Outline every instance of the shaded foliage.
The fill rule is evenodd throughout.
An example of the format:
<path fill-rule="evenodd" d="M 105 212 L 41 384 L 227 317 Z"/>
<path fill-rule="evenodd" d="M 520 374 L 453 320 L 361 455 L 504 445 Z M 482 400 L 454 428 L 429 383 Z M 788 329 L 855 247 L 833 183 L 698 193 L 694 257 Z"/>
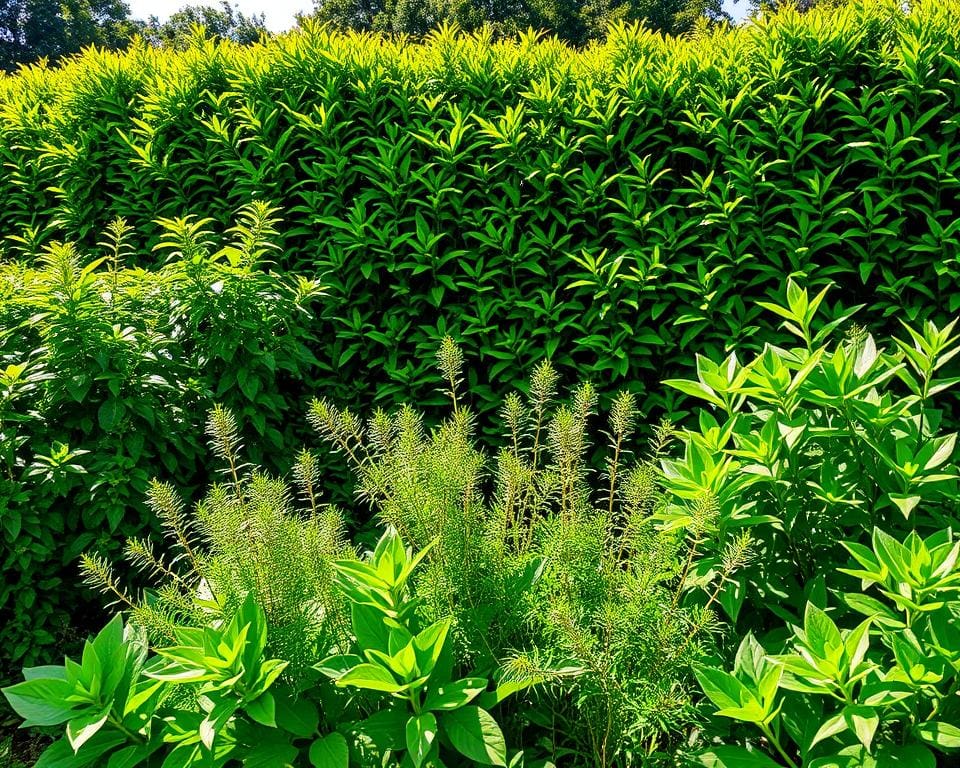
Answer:
<path fill-rule="evenodd" d="M 28 63 L 44 57 L 54 61 L 64 56 L 78 52 L 89 44 L 112 48 L 121 48 L 136 28 L 129 18 L 129 6 L 121 0 L 1 0 L 0 5 L 0 70 L 12 71 L 19 63 Z"/>
<path fill-rule="evenodd" d="M 471 31 L 486 27 L 498 34 L 515 34 L 529 28 L 545 30 L 575 45 L 602 38 L 609 24 L 628 21 L 643 21 L 653 30 L 676 34 L 691 30 L 700 20 L 713 22 L 729 20 L 720 0 L 593 0 L 583 3 L 566 0 L 495 0 L 476 2 L 469 0 L 317 0 L 315 18 L 342 30 L 376 31 L 420 37 L 440 25 L 455 24 L 462 30 Z"/>

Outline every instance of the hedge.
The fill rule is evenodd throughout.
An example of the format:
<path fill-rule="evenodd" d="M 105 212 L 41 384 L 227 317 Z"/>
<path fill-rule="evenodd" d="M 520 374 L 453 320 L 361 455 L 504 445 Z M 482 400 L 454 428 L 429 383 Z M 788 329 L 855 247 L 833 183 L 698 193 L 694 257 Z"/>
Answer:
<path fill-rule="evenodd" d="M 957 290 L 960 2 L 915 3 L 908 13 L 897 2 L 867 0 L 801 15 L 791 10 L 741 28 L 672 40 L 631 25 L 613 28 L 606 43 L 579 51 L 534 34 L 501 42 L 440 29 L 421 44 L 366 35 L 339 35 L 314 26 L 253 47 L 207 42 L 181 54 L 137 45 L 124 54 L 90 51 L 56 70 L 32 68 L 0 81 L 0 232 L 27 240 L 9 245 L 30 256 L 50 237 L 92 245 L 108 222 L 120 215 L 131 225 L 145 266 L 161 232 L 155 220 L 197 214 L 227 225 L 238 208 L 254 199 L 268 200 L 283 211 L 281 268 L 320 276 L 331 288 L 317 325 L 323 391 L 353 403 L 433 396 L 429 360 L 439 338 L 449 332 L 506 387 L 519 384 L 537 359 L 551 355 L 562 369 L 642 390 L 677 368 L 691 351 L 713 354 L 769 332 L 754 300 L 782 295 L 786 275 L 800 276 L 811 290 L 832 280 L 844 288 L 832 297 L 843 306 L 865 303 L 864 322 L 952 313 L 960 307 Z M 493 403 L 499 391 L 474 392 Z"/>

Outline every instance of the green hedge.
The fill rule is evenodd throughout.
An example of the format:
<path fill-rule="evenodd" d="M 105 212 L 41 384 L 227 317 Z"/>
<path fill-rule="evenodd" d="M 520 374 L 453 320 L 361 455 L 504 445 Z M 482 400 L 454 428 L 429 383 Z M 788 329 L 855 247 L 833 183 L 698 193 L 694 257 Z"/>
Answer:
<path fill-rule="evenodd" d="M 317 324 L 323 391 L 347 403 L 435 397 L 428 360 L 444 332 L 455 335 L 469 357 L 489 366 L 495 386 L 477 393 L 491 402 L 547 355 L 564 371 L 642 390 L 683 367 L 690 351 L 717 355 L 729 347 L 778 339 L 753 302 L 782 294 L 786 275 L 799 276 L 811 290 L 831 280 L 843 286 L 832 297 L 846 306 L 866 303 L 865 321 L 945 315 L 960 308 L 957 280 L 960 75 L 960 2 L 919 2 L 906 14 L 897 2 L 869 0 L 803 15 L 791 11 L 747 27 L 675 41 L 632 27 L 615 27 L 606 43 L 578 51 L 536 36 L 500 42 L 440 30 L 421 45 L 364 36 L 342 36 L 312 27 L 253 48 L 207 43 L 180 54 L 135 46 L 125 54 L 89 52 L 56 71 L 33 69 L 0 81 L 0 232 L 28 240 L 8 245 L 29 254 L 52 236 L 91 245 L 111 218 L 123 215 L 137 233 L 137 251 L 146 255 L 161 235 L 155 219 L 197 214 L 226 224 L 241 205 L 267 199 L 283 211 L 281 267 L 321 277 L 331 291 Z M 658 387 L 646 405 L 661 403 Z"/>
<path fill-rule="evenodd" d="M 34 269 L 17 264 L 0 265 L 0 503 L 0 645 L 3 649 L 0 678 L 10 663 L 33 659 L 42 646 L 56 642 L 69 646 L 73 622 L 92 618 L 93 628 L 101 623 L 97 600 L 78 584 L 77 558 L 84 550 L 115 551 L 119 534 L 145 533 L 154 517 L 145 506 L 145 489 L 156 476 L 197 488 L 210 481 L 204 432 L 205 413 L 214 402 L 231 403 L 250 427 L 246 442 L 256 460 L 275 470 L 287 470 L 285 448 L 299 443 L 294 414 L 305 410 L 314 360 L 305 343 L 310 340 L 308 306 L 316 290 L 312 284 L 266 273 L 215 254 L 178 261 L 154 272 L 122 268 L 113 258 L 86 264 L 72 246 L 54 246 Z"/>

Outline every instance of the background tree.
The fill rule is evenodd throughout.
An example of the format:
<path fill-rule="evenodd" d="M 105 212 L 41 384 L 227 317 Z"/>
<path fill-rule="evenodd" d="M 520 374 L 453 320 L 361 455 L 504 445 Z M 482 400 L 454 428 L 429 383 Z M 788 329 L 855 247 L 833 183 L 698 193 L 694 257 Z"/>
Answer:
<path fill-rule="evenodd" d="M 751 5 L 754 11 L 765 10 L 775 11 L 788 6 L 793 6 L 802 12 L 806 12 L 818 6 L 831 5 L 840 5 L 844 0 L 751 0 Z"/>
<path fill-rule="evenodd" d="M 379 31 L 420 36 L 443 22 L 455 23 L 468 32 L 488 23 L 497 32 L 507 34 L 531 27 L 548 30 L 562 39 L 578 44 L 602 37 L 608 24 L 620 20 L 634 21 L 645 19 L 651 28 L 673 34 L 689 31 L 700 20 L 719 22 L 730 19 L 722 9 L 722 0 L 572 0 L 316 0 L 316 17 L 336 28 Z"/>
<path fill-rule="evenodd" d="M 43 57 L 53 60 L 78 51 L 91 44 L 109 48 L 122 48 L 136 28 L 129 17 L 130 7 L 122 0 L 0 0 L 0 70 L 11 71 L 19 64 L 31 62 Z"/>
<path fill-rule="evenodd" d="M 232 40 L 243 44 L 255 42 L 264 34 L 268 34 L 264 13 L 247 16 L 227 0 L 223 0 L 220 7 L 201 5 L 183 7 L 162 24 L 156 16 L 151 16 L 142 28 L 141 34 L 153 44 L 183 47 L 194 34 L 197 28 L 202 27 L 206 36 Z"/>

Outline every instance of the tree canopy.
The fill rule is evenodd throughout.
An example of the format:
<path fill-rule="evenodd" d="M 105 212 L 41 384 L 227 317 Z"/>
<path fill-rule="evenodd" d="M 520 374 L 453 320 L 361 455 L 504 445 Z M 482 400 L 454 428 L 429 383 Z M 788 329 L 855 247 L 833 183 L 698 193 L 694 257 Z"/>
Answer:
<path fill-rule="evenodd" d="M 202 27 L 206 36 L 228 39 L 241 43 L 255 42 L 266 31 L 265 14 L 246 15 L 226 0 L 218 6 L 200 5 L 184 6 L 163 23 L 154 15 L 145 21 L 130 19 L 130 9 L 124 0 L 0 0 L 0 71 L 13 71 L 19 64 L 33 62 L 44 57 L 54 61 L 90 45 L 113 49 L 124 48 L 133 35 L 139 34 L 155 45 L 183 46 Z"/>
<path fill-rule="evenodd" d="M 316 14 L 319 19 L 341 29 L 370 30 L 419 36 L 443 22 L 456 24 L 462 29 L 473 30 L 486 24 L 498 32 L 507 34 L 530 28 L 545 29 L 568 41 L 579 44 L 602 36 L 608 24 L 620 20 L 645 20 L 651 28 L 675 34 L 690 30 L 701 19 L 711 22 L 730 20 L 722 7 L 722 0 L 336 0 L 316 0 Z"/>
<path fill-rule="evenodd" d="M 267 33 L 265 17 L 264 13 L 247 16 L 226 0 L 222 0 L 220 7 L 203 5 L 187 6 L 176 12 L 165 22 L 161 23 L 156 16 L 151 16 L 143 26 L 141 34 L 154 44 L 181 47 L 192 37 L 196 29 L 202 27 L 206 36 L 227 39 L 240 43 L 255 43 L 261 35 Z"/>
<path fill-rule="evenodd" d="M 45 57 L 56 59 L 92 44 L 113 48 L 122 46 L 137 28 L 129 18 L 130 8 L 123 0 L 0 0 L 0 70 L 12 70 L 19 64 Z"/>
<path fill-rule="evenodd" d="M 720 0 L 315 0 L 315 16 L 337 29 L 369 30 L 420 37 L 442 23 L 455 24 L 468 32 L 487 25 L 500 34 L 511 34 L 530 28 L 546 30 L 569 42 L 579 44 L 602 37 L 610 22 L 644 20 L 653 29 L 679 35 L 702 23 L 721 23 L 730 20 Z M 18 65 L 46 57 L 52 61 L 92 44 L 112 49 L 124 47 L 134 34 L 139 34 L 155 45 L 184 46 L 202 26 L 206 35 L 244 43 L 253 42 L 267 32 L 264 14 L 245 15 L 228 0 L 221 0 L 219 5 L 187 5 L 162 23 L 155 15 L 144 21 L 130 19 L 130 7 L 122 0 L 0 0 L 0 71 L 11 71 Z M 792 4 L 806 11 L 820 0 L 741 0 L 755 9 Z"/>

